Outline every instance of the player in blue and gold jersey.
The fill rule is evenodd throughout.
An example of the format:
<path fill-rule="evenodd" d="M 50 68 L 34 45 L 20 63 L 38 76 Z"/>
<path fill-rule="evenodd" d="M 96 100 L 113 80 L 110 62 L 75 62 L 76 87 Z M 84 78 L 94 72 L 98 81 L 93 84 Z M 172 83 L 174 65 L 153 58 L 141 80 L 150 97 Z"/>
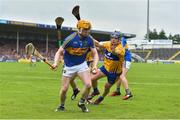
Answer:
<path fill-rule="evenodd" d="M 72 93 L 71 100 L 77 99 L 76 98 L 76 97 L 80 91 L 75 80 L 71 81 L 70 80 L 70 84 L 73 90 L 73 95 Z M 88 66 L 90 70 L 90 72 L 92 72 L 93 66 L 93 59 L 92 52 L 89 50 L 86 56 L 86 61 Z"/>
<path fill-rule="evenodd" d="M 77 24 L 78 32 L 73 33 L 67 37 L 63 43 L 63 44 L 58 50 L 55 55 L 54 63 L 53 65 L 56 69 L 57 67 L 60 59 L 63 55 L 64 62 L 64 66 L 63 71 L 61 88 L 60 93 L 60 101 L 61 103 L 56 110 L 57 111 L 62 111 L 66 108 L 64 106 L 66 97 L 66 93 L 68 89 L 70 82 L 70 81 L 74 80 L 75 76 L 78 76 L 82 81 L 84 85 L 84 89 L 82 91 L 82 96 L 79 102 L 78 103 L 78 107 L 80 107 L 83 112 L 88 112 L 88 108 L 85 105 L 85 100 L 86 100 L 90 90 L 91 86 L 91 80 L 90 71 L 87 65 L 86 61 L 86 57 L 89 50 L 92 52 L 93 58 L 94 59 L 93 64 L 93 68 L 94 70 L 98 69 L 96 67 L 98 60 L 98 54 L 94 44 L 93 40 L 89 35 L 91 28 L 91 23 L 85 20 L 79 20 Z"/>
<path fill-rule="evenodd" d="M 93 95 L 98 95 L 99 93 L 97 87 L 97 80 L 103 77 L 107 77 L 107 81 L 105 85 L 105 88 L 103 94 L 93 103 L 95 104 L 99 104 L 109 92 L 109 91 L 112 86 L 116 81 L 119 77 L 122 71 L 122 67 L 124 59 L 125 50 L 121 44 L 120 41 L 120 33 L 116 31 L 111 34 L 111 40 L 107 42 L 99 42 L 95 41 L 95 44 L 99 47 L 104 48 L 105 56 L 104 61 L 104 65 L 100 68 L 99 69 L 97 73 L 92 75 L 92 84 L 94 91 L 93 93 L 97 93 L 95 94 L 91 94 L 88 98 L 88 99 L 92 99 Z"/>

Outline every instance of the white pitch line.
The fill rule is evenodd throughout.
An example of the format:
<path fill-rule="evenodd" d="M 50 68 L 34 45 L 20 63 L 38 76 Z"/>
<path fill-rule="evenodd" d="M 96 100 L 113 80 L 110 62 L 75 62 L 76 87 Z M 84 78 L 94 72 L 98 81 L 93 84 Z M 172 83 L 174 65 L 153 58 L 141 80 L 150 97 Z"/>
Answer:
<path fill-rule="evenodd" d="M 180 84 L 178 83 L 143 83 L 133 82 L 129 84 L 136 85 L 144 85 L 157 86 L 180 86 Z"/>
<path fill-rule="evenodd" d="M 35 79 L 40 79 L 53 80 L 57 80 L 61 78 L 58 78 L 52 77 L 54 78 L 50 77 L 46 77 L 38 76 L 30 76 L 24 75 L 26 76 L 18 75 L 12 75 L 14 76 L 10 79 L 19 78 L 27 79 L 25 78 L 30 79 L 30 78 Z M 7 75 L 0 75 L 0 76 L 7 77 Z"/>
<path fill-rule="evenodd" d="M 41 79 L 39 80 L 44 80 L 42 79 L 47 80 L 61 80 L 61 77 L 56 77 L 58 78 L 53 77 L 49 77 L 35 76 L 31 76 L 23 75 L 25 76 L 19 75 L 12 75 L 14 76 L 10 79 L 18 78 L 21 79 L 25 79 L 23 80 L 27 79 L 31 79 L 31 78 L 35 80 L 37 79 L 37 80 Z M 136 82 L 129 82 L 130 85 L 140 85 L 155 86 L 180 86 L 180 83 L 155 83 L 149 82 L 151 83 L 146 82 L 148 83 Z M 1 79 L 0 80 L 1 83 L 3 81 L 2 77 L 6 77 L 4 78 L 7 79 L 7 75 L 0 75 Z M 105 83 L 106 81 L 106 79 L 101 80 L 103 79 L 99 80 L 98 81 L 98 82 L 102 82 Z"/>

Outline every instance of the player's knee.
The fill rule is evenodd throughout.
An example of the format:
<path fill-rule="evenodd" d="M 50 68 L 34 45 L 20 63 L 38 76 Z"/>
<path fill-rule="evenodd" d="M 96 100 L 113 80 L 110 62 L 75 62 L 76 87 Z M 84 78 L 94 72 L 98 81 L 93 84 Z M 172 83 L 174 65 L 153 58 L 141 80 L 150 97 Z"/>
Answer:
<path fill-rule="evenodd" d="M 110 87 L 105 86 L 105 92 L 108 93 L 109 93 L 110 89 Z"/>
<path fill-rule="evenodd" d="M 124 75 L 120 75 L 120 79 L 123 80 L 125 79 L 125 76 Z"/>
<path fill-rule="evenodd" d="M 110 89 L 111 85 L 108 83 L 105 84 L 105 89 L 108 90 Z"/>
<path fill-rule="evenodd" d="M 86 88 L 90 89 L 92 86 L 91 82 L 89 83 L 87 83 L 85 84 Z"/>
<path fill-rule="evenodd" d="M 97 81 L 95 77 L 93 76 L 92 75 L 91 80 L 92 82 Z"/>
<path fill-rule="evenodd" d="M 67 92 L 68 88 L 69 87 L 63 86 L 61 89 L 61 93 L 65 94 Z"/>

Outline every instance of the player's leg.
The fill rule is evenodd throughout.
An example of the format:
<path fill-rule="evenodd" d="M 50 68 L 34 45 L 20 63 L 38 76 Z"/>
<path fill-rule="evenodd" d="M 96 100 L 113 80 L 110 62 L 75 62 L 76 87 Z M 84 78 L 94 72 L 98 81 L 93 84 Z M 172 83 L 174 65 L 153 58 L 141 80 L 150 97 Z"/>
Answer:
<path fill-rule="evenodd" d="M 72 79 L 72 77 L 62 76 L 62 80 L 60 92 L 60 104 L 56 110 L 57 111 L 64 111 L 65 107 L 64 108 L 65 103 L 66 95 L 69 85 L 69 84 Z"/>
<path fill-rule="evenodd" d="M 76 81 L 74 80 L 75 78 L 74 76 L 73 80 L 70 81 L 70 84 L 73 90 L 73 93 L 71 97 L 71 100 L 74 100 L 75 99 L 77 95 L 80 91 L 78 88 Z"/>
<path fill-rule="evenodd" d="M 70 83 L 71 86 L 73 90 L 73 95 L 72 93 L 71 99 L 74 100 L 75 99 L 77 95 L 80 91 L 78 88 L 77 84 L 75 80 L 72 80 Z M 90 70 L 91 70 L 92 66 L 92 62 L 94 61 L 87 61 L 87 64 Z"/>
<path fill-rule="evenodd" d="M 109 95 L 112 96 L 117 96 L 121 95 L 120 89 L 121 83 L 122 82 L 120 78 L 119 78 L 116 84 L 116 91 L 113 92 Z"/>
<path fill-rule="evenodd" d="M 66 108 L 64 106 L 65 104 L 66 95 L 70 82 L 70 81 L 74 80 L 74 78 L 76 75 L 77 74 L 73 67 L 70 67 L 64 66 L 63 70 L 61 86 L 60 93 L 60 104 L 56 110 L 57 111 L 62 111 Z"/>
<path fill-rule="evenodd" d="M 131 64 L 130 63 L 132 62 L 125 61 L 122 69 L 122 73 L 121 76 L 118 80 L 116 84 L 117 88 L 116 86 L 116 91 L 113 92 L 109 95 L 112 96 L 117 96 L 121 95 L 120 88 L 122 81 L 121 77 L 122 78 L 123 78 L 125 86 L 126 89 L 128 86 L 127 87 L 128 83 L 127 85 L 127 80 L 124 80 L 127 78 L 125 78 L 128 71 L 128 69 L 129 69 Z"/>
<path fill-rule="evenodd" d="M 123 71 L 123 74 L 121 74 L 120 78 L 122 81 L 122 83 L 125 89 L 126 94 L 123 98 L 123 100 L 126 100 L 133 96 L 130 90 L 128 85 L 128 81 L 126 77 L 126 72 L 127 74 L 128 69 L 125 68 Z"/>
<path fill-rule="evenodd" d="M 128 81 L 126 77 L 127 74 L 131 64 L 129 61 L 126 61 L 125 64 L 126 64 L 124 68 L 123 66 L 122 73 L 120 76 L 120 78 L 125 89 L 126 95 L 122 98 L 125 100 L 130 99 L 128 98 L 132 97 L 132 94 L 130 90 L 128 85 Z"/>
<path fill-rule="evenodd" d="M 82 81 L 84 85 L 84 87 L 82 91 L 82 95 L 80 101 L 78 103 L 78 107 L 80 107 L 83 112 L 88 112 L 89 110 L 88 109 L 85 105 L 85 100 L 86 100 L 89 93 L 90 92 L 91 84 L 90 70 L 88 69 L 86 69 L 86 70 L 78 72 L 78 75 L 79 77 Z"/>
<path fill-rule="evenodd" d="M 88 100 L 90 100 L 95 96 L 100 94 L 100 93 L 98 89 L 98 82 L 97 82 L 100 78 L 105 77 L 105 75 L 99 68 L 96 74 L 91 74 L 91 79 L 93 90 L 93 92 L 88 96 Z"/>
<path fill-rule="evenodd" d="M 107 77 L 108 81 L 105 85 L 104 87 L 104 91 L 102 95 L 98 97 L 99 98 L 95 100 L 94 104 L 97 105 L 102 102 L 105 97 L 106 97 L 110 90 L 110 89 L 115 82 L 116 80 L 117 82 L 117 80 L 119 76 L 120 75 L 114 74 L 109 74 Z"/>
<path fill-rule="evenodd" d="M 107 95 L 109 93 L 110 89 L 112 86 L 113 85 L 107 82 L 104 87 L 104 91 L 102 95 L 98 97 L 99 98 L 95 100 L 94 104 L 96 105 L 100 104 Z"/>

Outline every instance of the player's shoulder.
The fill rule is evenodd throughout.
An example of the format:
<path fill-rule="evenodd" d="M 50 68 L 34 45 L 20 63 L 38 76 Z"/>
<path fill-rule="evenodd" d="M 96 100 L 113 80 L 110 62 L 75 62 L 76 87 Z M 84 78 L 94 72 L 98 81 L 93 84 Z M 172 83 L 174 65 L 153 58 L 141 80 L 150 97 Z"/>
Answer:
<path fill-rule="evenodd" d="M 122 36 L 121 41 L 124 47 L 125 44 L 127 44 L 126 38 L 124 36 L 123 38 Z"/>
<path fill-rule="evenodd" d="M 94 39 L 93 36 L 89 35 L 88 38 L 93 40 Z"/>
<path fill-rule="evenodd" d="M 64 43 L 66 44 L 70 42 L 71 40 L 75 39 L 75 38 L 77 35 L 77 33 L 75 32 L 71 34 L 65 38 Z"/>
<path fill-rule="evenodd" d="M 77 34 L 75 31 L 74 33 L 73 33 L 66 37 L 63 43 L 62 47 L 64 48 L 69 44 L 70 44 L 72 40 L 76 38 Z"/>
<path fill-rule="evenodd" d="M 89 42 L 93 42 L 93 38 L 94 39 L 91 35 L 87 36 L 86 38 Z"/>
<path fill-rule="evenodd" d="M 75 32 L 71 34 L 65 38 L 65 41 L 69 41 L 73 39 L 77 36 L 77 32 Z"/>
<path fill-rule="evenodd" d="M 116 46 L 118 47 L 122 47 L 124 46 L 120 43 Z"/>

